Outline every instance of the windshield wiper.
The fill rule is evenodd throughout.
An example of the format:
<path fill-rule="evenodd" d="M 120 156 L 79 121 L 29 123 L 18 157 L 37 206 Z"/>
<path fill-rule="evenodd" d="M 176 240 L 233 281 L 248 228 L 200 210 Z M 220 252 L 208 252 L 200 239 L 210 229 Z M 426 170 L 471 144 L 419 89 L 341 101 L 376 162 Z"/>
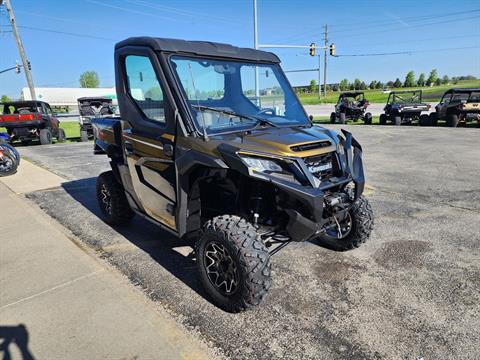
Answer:
<path fill-rule="evenodd" d="M 221 113 L 232 116 L 236 116 L 239 117 L 256 121 L 256 122 L 253 128 L 254 129 L 260 126 L 267 124 L 273 127 L 278 127 L 280 126 L 271 121 L 261 118 L 255 116 L 249 115 L 240 114 L 235 112 L 207 106 L 201 105 L 193 105 L 191 106 L 200 109 L 204 109 Z"/>

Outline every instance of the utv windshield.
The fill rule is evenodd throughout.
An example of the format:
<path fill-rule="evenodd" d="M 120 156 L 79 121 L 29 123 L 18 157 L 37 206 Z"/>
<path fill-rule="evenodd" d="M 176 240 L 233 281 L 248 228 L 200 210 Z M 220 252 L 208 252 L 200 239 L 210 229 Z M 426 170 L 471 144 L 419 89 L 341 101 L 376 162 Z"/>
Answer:
<path fill-rule="evenodd" d="M 389 97 L 390 100 L 389 103 L 396 103 L 403 104 L 414 103 L 418 103 L 422 101 L 422 93 L 420 92 L 402 92 L 400 93 L 391 93 L 392 96 Z"/>
<path fill-rule="evenodd" d="M 198 128 L 203 130 L 203 123 L 209 134 L 250 129 L 260 124 L 268 124 L 272 126 L 287 126 L 308 125 L 309 121 L 279 66 L 275 64 L 258 64 L 225 60 L 216 60 L 189 57 L 173 56 L 171 61 Z"/>

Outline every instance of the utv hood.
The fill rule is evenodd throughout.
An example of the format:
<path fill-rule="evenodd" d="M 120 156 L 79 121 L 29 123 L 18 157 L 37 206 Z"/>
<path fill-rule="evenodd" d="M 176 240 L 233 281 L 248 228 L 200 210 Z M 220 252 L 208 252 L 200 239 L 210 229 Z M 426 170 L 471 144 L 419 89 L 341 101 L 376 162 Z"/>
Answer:
<path fill-rule="evenodd" d="M 223 142 L 243 150 L 248 150 L 282 156 L 310 156 L 335 151 L 337 139 L 333 138 L 333 133 L 328 130 L 317 126 L 307 128 L 290 127 L 261 129 L 249 132 L 221 135 L 212 136 L 207 144 L 216 146 Z"/>

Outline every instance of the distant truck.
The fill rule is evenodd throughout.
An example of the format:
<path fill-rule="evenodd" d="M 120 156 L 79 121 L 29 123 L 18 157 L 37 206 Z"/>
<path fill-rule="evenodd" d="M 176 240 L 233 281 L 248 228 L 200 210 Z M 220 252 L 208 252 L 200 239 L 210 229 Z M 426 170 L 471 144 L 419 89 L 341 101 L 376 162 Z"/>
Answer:
<path fill-rule="evenodd" d="M 422 114 L 422 112 L 428 112 L 430 109 L 430 104 L 422 102 L 422 90 L 406 90 L 404 91 L 394 91 L 390 92 L 383 114 L 381 114 L 379 120 L 381 125 L 386 125 L 388 121 L 389 121 L 395 125 L 399 125 L 411 123 L 417 119 L 421 126 L 427 126 L 430 122 L 428 114 Z"/>
<path fill-rule="evenodd" d="M 435 108 L 435 112 L 430 114 L 430 119 L 431 125 L 436 126 L 439 120 L 445 120 L 448 127 L 456 127 L 460 124 L 464 124 L 469 121 L 476 121 L 480 126 L 480 88 L 473 89 L 451 89 L 445 92 L 439 103 Z"/>
<path fill-rule="evenodd" d="M 66 138 L 64 130 L 59 127 L 59 121 L 56 117 L 49 104 L 41 101 L 16 101 L 12 102 L 6 102 L 2 103 L 3 109 L 0 119 L 0 127 L 5 127 L 9 136 L 11 141 L 19 140 L 24 144 L 28 144 L 33 140 L 38 139 L 42 145 L 51 144 L 54 137 L 60 142 L 64 142 Z"/>
<path fill-rule="evenodd" d="M 335 111 L 331 113 L 330 119 L 331 123 L 336 123 L 345 124 L 346 120 L 350 120 L 357 121 L 361 118 L 367 125 L 372 123 L 372 117 L 371 113 L 365 111 L 369 105 L 369 101 L 365 99 L 364 92 L 356 92 L 345 92 L 340 94 L 336 105 L 335 106 Z"/>
<path fill-rule="evenodd" d="M 114 109 L 112 105 L 112 99 L 108 98 L 100 97 L 83 97 L 77 99 L 79 111 L 80 133 L 82 142 L 88 141 L 89 137 L 93 137 L 93 129 L 91 120 L 94 118 L 107 117 L 111 116 L 115 113 Z"/>

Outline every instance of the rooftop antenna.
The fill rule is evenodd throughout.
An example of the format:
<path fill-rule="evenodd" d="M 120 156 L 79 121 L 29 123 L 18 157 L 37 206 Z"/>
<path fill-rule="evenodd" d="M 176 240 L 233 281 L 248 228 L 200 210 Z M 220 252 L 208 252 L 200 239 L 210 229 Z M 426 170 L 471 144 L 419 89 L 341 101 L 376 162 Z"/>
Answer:
<path fill-rule="evenodd" d="M 203 133 L 203 137 L 205 141 L 208 141 L 209 139 L 206 130 L 205 120 L 204 117 L 203 112 L 200 105 L 197 93 L 194 79 L 192 70 L 191 63 L 188 64 L 189 68 L 190 75 L 192 82 L 192 86 L 194 91 L 195 97 L 197 104 L 197 106 L 200 112 L 202 121 Z"/>

